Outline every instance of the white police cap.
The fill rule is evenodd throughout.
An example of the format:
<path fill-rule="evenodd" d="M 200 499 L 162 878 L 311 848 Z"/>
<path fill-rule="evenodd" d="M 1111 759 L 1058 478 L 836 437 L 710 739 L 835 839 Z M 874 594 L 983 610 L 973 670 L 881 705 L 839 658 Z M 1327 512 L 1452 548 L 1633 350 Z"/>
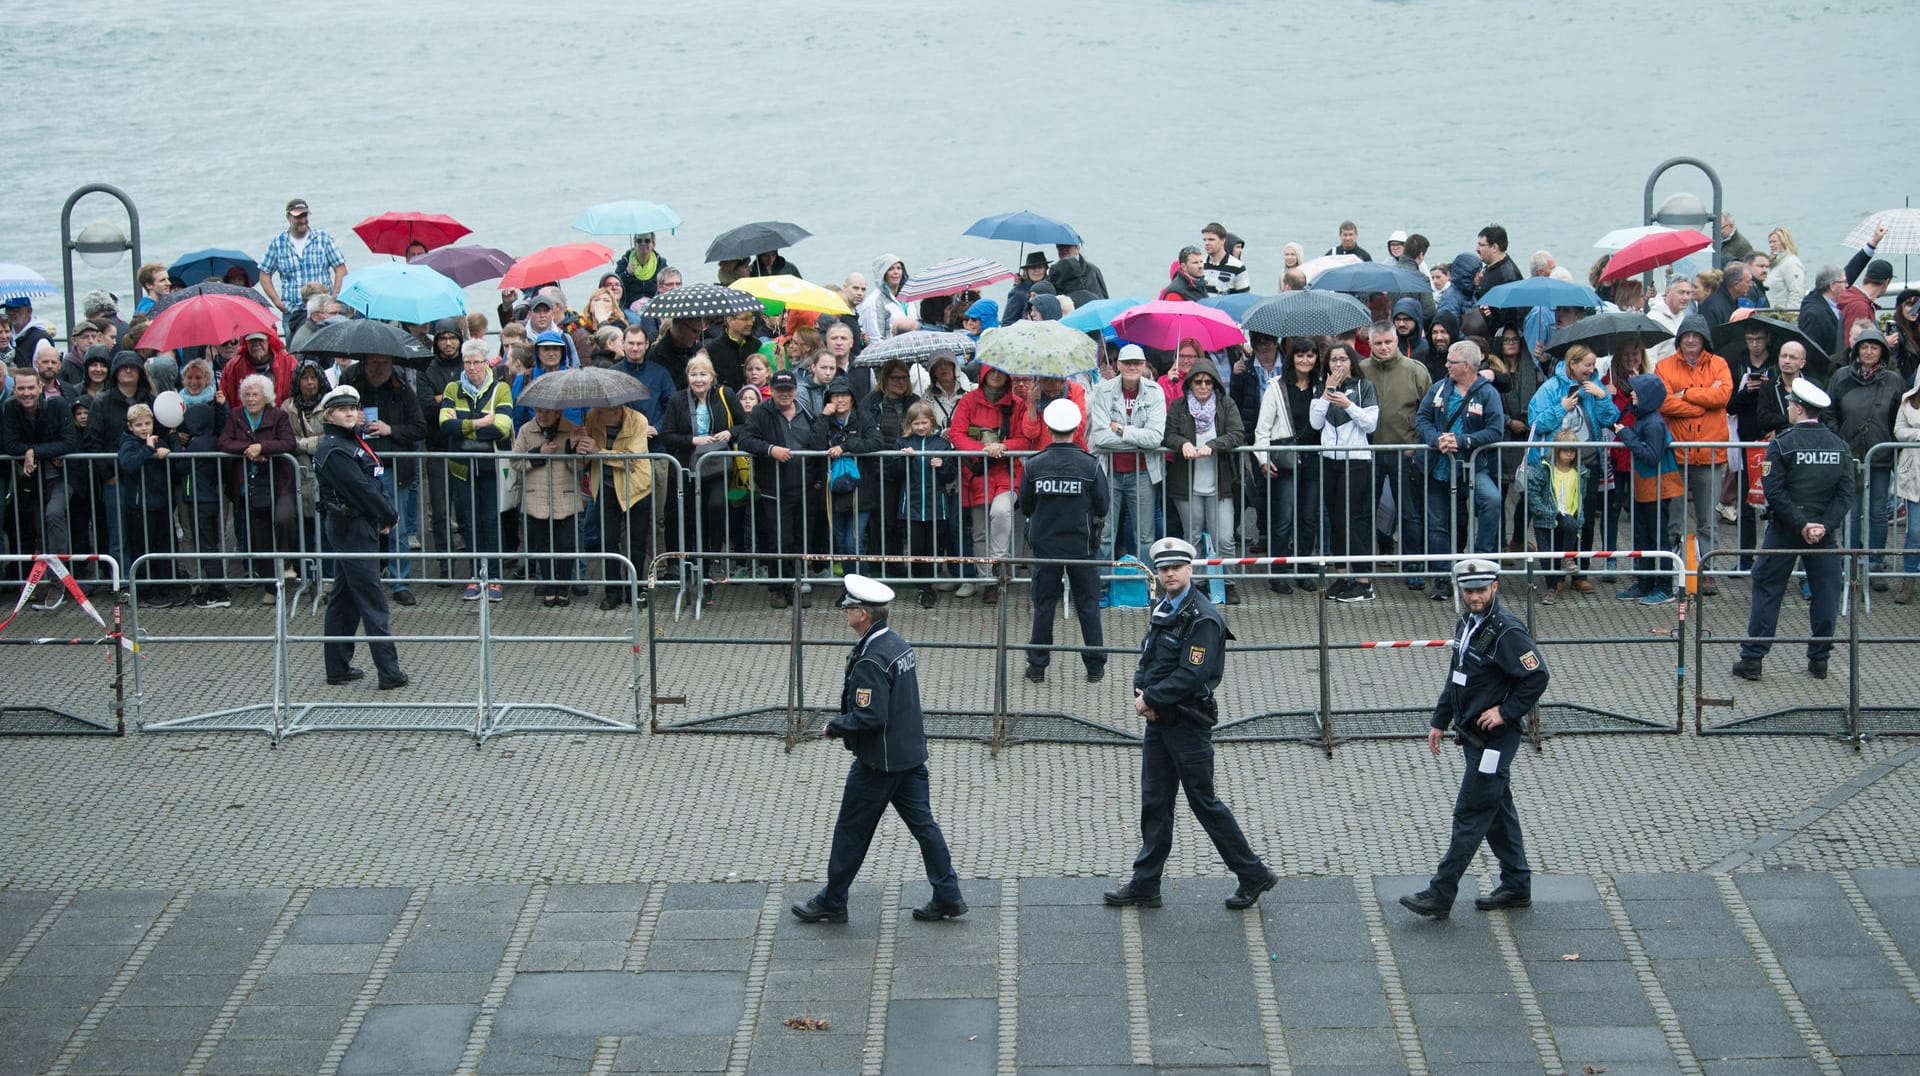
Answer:
<path fill-rule="evenodd" d="M 1167 537 L 1154 542 L 1149 549 L 1149 558 L 1155 568 L 1190 564 L 1197 556 L 1197 549 L 1185 540 L 1175 537 Z"/>
<path fill-rule="evenodd" d="M 1801 377 L 1796 379 L 1789 392 L 1792 397 L 1804 407 L 1814 410 L 1824 410 L 1831 406 L 1832 401 L 1829 395 L 1809 378 Z"/>
<path fill-rule="evenodd" d="M 1049 429 L 1057 433 L 1072 433 L 1080 428 L 1082 417 L 1081 409 L 1069 399 L 1062 398 L 1053 401 L 1046 406 L 1042 415 L 1043 420 Z"/>
<path fill-rule="evenodd" d="M 889 605 L 895 597 L 895 592 L 891 587 L 863 575 L 849 574 L 843 577 L 845 593 L 840 604 L 843 608 L 852 606 L 881 607 Z"/>
<path fill-rule="evenodd" d="M 1455 585 L 1461 590 L 1483 589 L 1498 581 L 1500 567 L 1496 562 L 1486 559 L 1473 558 L 1457 562 L 1454 569 Z"/>
<path fill-rule="evenodd" d="M 334 408 L 348 406 L 360 406 L 360 396 L 356 389 L 348 385 L 341 385 L 330 390 L 320 401 L 319 408 L 322 414 Z"/>

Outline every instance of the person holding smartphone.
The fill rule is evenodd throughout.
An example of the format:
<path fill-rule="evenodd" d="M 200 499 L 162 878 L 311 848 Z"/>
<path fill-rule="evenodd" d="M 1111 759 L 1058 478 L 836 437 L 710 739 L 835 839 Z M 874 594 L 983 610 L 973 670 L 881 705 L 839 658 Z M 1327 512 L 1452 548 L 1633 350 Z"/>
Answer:
<path fill-rule="evenodd" d="M 1323 478 L 1324 500 L 1329 522 L 1329 555 L 1367 555 L 1373 551 L 1373 509 L 1374 501 L 1373 468 L 1369 437 L 1378 426 L 1380 406 L 1373 384 L 1356 376 L 1352 346 L 1341 341 L 1325 349 L 1318 377 L 1324 388 L 1309 404 L 1309 425 L 1321 433 L 1321 444 L 1326 447 Z M 1355 578 L 1355 564 L 1349 563 L 1346 576 L 1328 588 L 1329 599 L 1353 603 L 1373 601 L 1376 594 L 1362 564 Z"/>

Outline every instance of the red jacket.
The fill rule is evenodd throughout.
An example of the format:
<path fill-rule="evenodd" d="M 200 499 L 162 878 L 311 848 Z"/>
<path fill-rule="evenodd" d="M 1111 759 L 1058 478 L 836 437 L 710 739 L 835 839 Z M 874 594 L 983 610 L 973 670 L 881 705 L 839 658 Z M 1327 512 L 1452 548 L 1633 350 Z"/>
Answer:
<path fill-rule="evenodd" d="M 291 398 L 295 391 L 294 376 L 296 361 L 276 335 L 269 334 L 272 376 L 275 384 L 274 406 L 278 407 Z M 224 366 L 220 373 L 218 386 L 230 408 L 241 408 L 240 385 L 243 379 L 256 371 L 243 346 L 242 352 Z"/>
<path fill-rule="evenodd" d="M 1023 451 L 1040 451 L 1052 443 L 1052 435 L 1039 414 L 1039 409 L 1016 397 L 1016 404 L 1012 411 L 1013 435 L 1008 446 Z M 1067 398 L 1079 408 L 1082 417 L 1080 429 L 1075 433 L 1074 444 L 1087 451 L 1086 432 L 1086 420 L 1087 408 L 1085 388 L 1079 382 L 1069 381 L 1065 383 Z"/>
<path fill-rule="evenodd" d="M 978 453 L 987 443 L 1003 443 L 1012 448 L 1013 415 L 1016 405 L 1025 406 L 1010 390 L 996 402 L 988 402 L 981 389 L 977 388 L 964 394 L 956 405 L 947 436 L 958 450 Z M 977 457 L 963 461 L 962 506 L 971 507 L 986 504 L 999 494 L 1013 489 L 1020 473 L 1020 466 L 1016 460 L 987 460 L 985 468 Z"/>
<path fill-rule="evenodd" d="M 1856 286 L 1849 286 L 1842 290 L 1837 300 L 1840 318 L 1840 353 L 1844 355 L 1850 350 L 1852 327 L 1857 320 L 1865 320 L 1878 327 L 1876 309 L 1873 300 Z"/>

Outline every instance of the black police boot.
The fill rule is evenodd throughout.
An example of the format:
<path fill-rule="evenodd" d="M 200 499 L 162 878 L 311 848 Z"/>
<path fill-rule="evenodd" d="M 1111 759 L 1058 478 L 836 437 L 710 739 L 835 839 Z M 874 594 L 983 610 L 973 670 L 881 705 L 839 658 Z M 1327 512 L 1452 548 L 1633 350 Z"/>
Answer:
<path fill-rule="evenodd" d="M 1477 910 L 1486 911 L 1501 909 L 1520 908 L 1530 907 L 1531 903 L 1530 893 L 1501 887 L 1482 897 L 1474 899 L 1474 906 Z"/>
<path fill-rule="evenodd" d="M 1824 680 L 1828 677 L 1828 659 L 1810 659 L 1807 666 L 1807 672 L 1812 678 Z"/>
<path fill-rule="evenodd" d="M 1103 899 L 1106 904 L 1113 907 L 1136 906 L 1151 908 L 1160 908 L 1163 903 L 1163 898 L 1157 890 L 1150 892 L 1137 887 L 1135 882 L 1130 881 L 1118 889 L 1103 893 Z"/>
<path fill-rule="evenodd" d="M 962 917 L 967 913 L 968 907 L 964 900 L 942 901 L 936 898 L 921 907 L 913 909 L 911 916 L 917 921 L 937 921 Z"/>
<path fill-rule="evenodd" d="M 831 909 L 819 904 L 817 898 L 810 897 L 806 901 L 793 904 L 790 908 L 791 913 L 799 920 L 809 923 L 847 923 L 848 917 L 846 909 Z"/>
<path fill-rule="evenodd" d="M 1762 662 L 1757 659 L 1741 659 L 1733 665 L 1732 670 L 1733 675 L 1747 680 L 1757 682 L 1762 679 Z"/>
<path fill-rule="evenodd" d="M 1037 684 L 1045 683 L 1046 667 L 1030 663 L 1026 667 L 1024 676 L 1027 681 Z"/>
<path fill-rule="evenodd" d="M 1269 871 L 1263 878 L 1254 880 L 1242 879 L 1234 894 L 1224 900 L 1225 907 L 1231 910 L 1242 910 L 1252 907 L 1263 893 L 1273 888 L 1277 883 L 1278 878 Z"/>
<path fill-rule="evenodd" d="M 1399 899 L 1399 904 L 1420 915 L 1436 919 L 1448 919 L 1451 911 L 1451 902 L 1444 901 L 1430 889 L 1408 896 L 1404 896 Z"/>

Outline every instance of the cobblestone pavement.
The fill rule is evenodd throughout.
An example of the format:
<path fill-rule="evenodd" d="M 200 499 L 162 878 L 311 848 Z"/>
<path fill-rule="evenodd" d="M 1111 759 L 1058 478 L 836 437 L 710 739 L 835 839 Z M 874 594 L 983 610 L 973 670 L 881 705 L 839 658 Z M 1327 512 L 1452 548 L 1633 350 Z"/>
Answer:
<path fill-rule="evenodd" d="M 450 733 L 310 733 L 271 749 L 261 733 L 209 732 L 0 740 L 9 762 L 0 833 L 0 1070 L 29 1072 L 864 1071 L 1371 1071 L 1906 1072 L 1919 1065 L 1920 746 L 1871 738 L 1860 749 L 1819 737 L 1699 735 L 1689 732 L 1552 737 L 1516 764 L 1515 785 L 1539 882 L 1533 910 L 1417 923 L 1395 903 L 1439 857 L 1460 763 L 1430 757 L 1411 739 L 1442 675 L 1443 651 L 1340 651 L 1329 666 L 1340 709 L 1412 711 L 1397 739 L 1344 742 L 1329 758 L 1305 743 L 1222 743 L 1219 785 L 1283 880 L 1254 918 L 1218 907 L 1231 886 L 1196 826 L 1180 823 L 1165 910 L 1113 913 L 1096 902 L 1134 851 L 1138 755 L 1125 744 L 936 742 L 933 798 L 975 911 L 961 923 L 916 924 L 900 910 L 925 898 L 912 840 L 893 822 L 882 826 L 847 928 L 802 927 L 782 912 L 818 884 L 846 757 L 833 743 L 702 733 L 592 732 L 472 740 Z M 658 621 L 663 639 L 717 639 L 658 651 L 662 721 L 786 706 L 784 620 L 751 588 L 730 588 L 710 617 Z M 1641 611 L 1594 595 L 1539 611 L 1539 633 L 1650 639 L 1650 645 L 1546 643 L 1557 699 L 1656 723 L 1674 719 L 1674 607 Z M 530 609 L 517 593 L 495 624 L 496 698 L 634 717 L 631 655 L 622 644 L 531 641 L 556 634 L 619 636 L 618 614 Z M 270 699 L 272 656 L 266 645 L 153 641 L 144 645 L 141 690 L 149 723 Z M 930 706 L 990 711 L 990 650 L 940 649 L 934 642 L 992 643 L 994 611 L 949 599 L 931 612 L 905 605 L 895 623 L 919 644 Z M 1735 699 L 1706 722 L 1845 700 L 1844 660 L 1824 684 L 1807 679 L 1782 643 L 1759 686 L 1729 681 L 1730 648 L 1710 646 L 1704 694 Z M 1023 682 L 1014 652 L 1008 702 L 1014 712 L 1066 712 L 1127 734 L 1124 655 L 1096 689 L 1062 653 L 1042 687 Z M 1228 714 L 1313 710 L 1319 674 L 1310 651 L 1248 652 L 1229 667 Z M 1326 609 L 1335 641 L 1445 636 L 1447 610 L 1386 583 L 1379 604 Z M 105 655 L 97 649 L 33 651 L 40 675 L 9 689 L 98 715 Z M 402 643 L 411 703 L 473 699 L 472 644 Z M 1319 607 L 1249 589 L 1249 603 L 1228 612 L 1247 643 L 1311 642 Z M 805 704 L 831 703 L 847 640 L 825 586 L 819 608 L 806 612 Z M 175 636 L 259 633 L 268 613 L 240 602 L 231 611 L 160 611 L 146 626 Z M 1859 684 L 1869 705 L 1912 704 L 1897 643 L 1867 649 Z M 471 632 L 472 608 L 425 587 L 420 607 L 396 611 L 402 632 Z M 319 683 L 317 644 L 298 643 L 289 675 L 295 700 L 402 701 Z M 1724 637 L 1744 630 L 1743 583 L 1708 603 L 1706 626 Z M 1884 603 L 1862 618 L 1863 634 L 1914 634 L 1913 611 Z M 1139 611 L 1108 610 L 1108 639 L 1123 648 L 1139 635 Z M 1009 636 L 1025 639 L 1028 605 L 1008 604 Z M 787 1016 L 825 1017 L 826 1031 L 786 1029 Z M 61 612 L 45 618 L 46 634 L 79 633 Z"/>

